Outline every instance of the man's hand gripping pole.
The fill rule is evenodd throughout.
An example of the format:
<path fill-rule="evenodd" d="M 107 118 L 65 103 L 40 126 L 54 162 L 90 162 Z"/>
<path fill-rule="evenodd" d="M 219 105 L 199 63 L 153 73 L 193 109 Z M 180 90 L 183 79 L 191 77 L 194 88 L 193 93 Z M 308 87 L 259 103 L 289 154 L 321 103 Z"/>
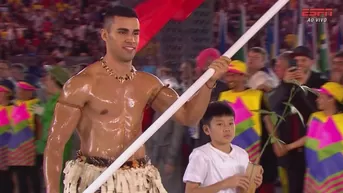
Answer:
<path fill-rule="evenodd" d="M 165 122 L 169 120 L 176 111 L 180 108 L 212 77 L 214 73 L 214 69 L 208 69 L 198 80 L 169 107 L 148 129 L 129 147 L 118 158 L 82 193 L 93 193 L 101 187 L 113 174 L 117 170 L 152 136 Z M 237 51 L 241 48 L 281 9 L 289 0 L 278 0 L 255 24 L 240 37 L 238 41 L 224 53 L 224 56 L 231 58 Z"/>

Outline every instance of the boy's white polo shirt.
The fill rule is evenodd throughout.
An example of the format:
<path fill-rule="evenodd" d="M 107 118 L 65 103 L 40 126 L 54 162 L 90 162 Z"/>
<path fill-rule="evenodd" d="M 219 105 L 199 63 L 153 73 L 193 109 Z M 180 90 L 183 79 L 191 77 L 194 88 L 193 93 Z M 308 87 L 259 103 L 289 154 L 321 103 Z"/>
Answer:
<path fill-rule="evenodd" d="M 212 185 L 225 179 L 231 176 L 238 174 L 245 174 L 249 161 L 249 157 L 247 152 L 243 149 L 235 145 L 231 144 L 232 150 L 229 154 L 221 151 L 215 148 L 209 143 L 204 145 L 193 150 L 192 154 L 191 152 L 189 163 L 185 172 L 183 179 L 184 182 L 191 182 L 200 183 L 202 187 L 206 187 Z M 226 189 L 228 190 L 223 190 L 217 193 L 236 193 L 236 189 Z"/>

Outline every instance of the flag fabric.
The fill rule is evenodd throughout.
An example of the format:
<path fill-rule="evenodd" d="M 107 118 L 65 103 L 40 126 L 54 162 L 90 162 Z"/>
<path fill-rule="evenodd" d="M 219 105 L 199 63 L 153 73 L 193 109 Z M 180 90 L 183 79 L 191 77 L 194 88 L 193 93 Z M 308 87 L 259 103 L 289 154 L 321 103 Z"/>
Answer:
<path fill-rule="evenodd" d="M 301 12 L 304 6 L 303 1 L 304 0 L 299 0 L 298 3 L 297 18 L 297 46 L 301 46 L 304 45 L 305 42 L 304 39 L 305 28 L 304 23 L 304 19 L 301 14 Z"/>
<path fill-rule="evenodd" d="M 279 22 L 278 13 L 274 16 L 273 20 L 268 23 L 267 28 L 266 48 L 266 49 L 268 53 L 269 57 L 270 60 L 274 58 L 276 58 L 279 53 L 279 31 L 278 26 L 279 28 Z"/>
<path fill-rule="evenodd" d="M 290 0 L 290 8 L 292 9 L 296 9 L 297 7 L 297 0 Z"/>
<path fill-rule="evenodd" d="M 273 53 L 274 55 L 272 48 L 273 50 L 274 38 L 273 29 L 273 25 L 271 21 L 267 24 L 266 41 L 266 50 L 268 54 L 269 58 L 269 60 L 273 58 Z"/>
<path fill-rule="evenodd" d="M 274 21 L 273 30 L 273 40 L 274 42 L 273 47 L 272 51 L 273 49 L 273 58 L 276 58 L 280 53 L 280 45 L 279 34 L 280 36 L 279 31 L 279 13 L 278 13 L 274 16 L 273 23 Z"/>
<path fill-rule="evenodd" d="M 181 10 L 180 8 L 172 18 L 174 20 L 178 21 L 182 21 L 188 18 L 194 10 L 200 6 L 204 1 L 205 0 L 184 0 L 182 5 Z"/>
<path fill-rule="evenodd" d="M 342 28 L 343 19 L 341 16 L 340 19 L 338 28 L 337 39 L 337 51 L 339 51 L 343 49 L 343 26 Z"/>
<path fill-rule="evenodd" d="M 182 12 L 182 17 L 177 17 L 174 19 L 186 19 L 188 15 L 189 15 L 199 6 L 203 3 L 204 0 L 186 0 L 188 1 L 180 0 L 163 0 L 165 1 L 157 0 L 147 0 L 138 5 L 135 9 L 139 18 L 141 26 L 140 41 L 137 50 L 138 51 L 142 49 L 165 25 L 179 13 Z"/>
<path fill-rule="evenodd" d="M 317 35 L 317 23 L 313 22 L 311 26 L 312 30 L 311 36 L 312 40 L 312 49 L 314 60 L 317 61 L 318 55 L 317 57 L 318 53 L 317 55 L 318 50 Z"/>
<path fill-rule="evenodd" d="M 240 13 L 239 30 L 239 36 L 241 37 L 246 31 L 246 11 L 244 6 L 242 4 L 240 7 L 241 15 Z M 245 62 L 246 62 L 247 49 L 247 45 L 245 45 L 232 57 L 236 60 L 239 60 Z"/>
<path fill-rule="evenodd" d="M 330 61 L 329 59 L 330 53 L 329 49 L 327 24 L 326 22 L 321 22 L 319 23 L 318 24 L 318 66 L 318 70 L 323 73 L 327 73 L 328 69 L 329 71 Z"/>
<path fill-rule="evenodd" d="M 227 50 L 227 34 L 228 36 L 227 32 L 228 22 L 226 12 L 224 10 L 220 10 L 218 14 L 219 14 L 219 23 L 218 27 L 219 27 L 218 33 L 219 31 L 218 39 L 219 37 L 219 46 L 218 48 L 221 54 L 224 54 Z"/>

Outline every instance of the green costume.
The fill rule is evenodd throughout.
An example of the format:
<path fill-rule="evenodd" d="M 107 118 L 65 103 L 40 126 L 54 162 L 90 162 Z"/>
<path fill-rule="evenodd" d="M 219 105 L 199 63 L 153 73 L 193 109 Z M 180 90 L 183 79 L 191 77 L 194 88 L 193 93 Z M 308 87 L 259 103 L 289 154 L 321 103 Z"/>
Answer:
<path fill-rule="evenodd" d="M 38 153 L 43 154 L 46 146 L 47 138 L 48 140 L 49 131 L 53 117 L 55 106 L 58 100 L 60 94 L 59 93 L 50 97 L 45 104 L 42 104 L 43 109 L 44 107 L 44 112 L 41 116 L 42 132 L 42 139 L 38 141 L 36 141 L 36 148 Z M 57 67 L 52 67 L 47 69 L 47 71 L 58 83 L 62 85 L 68 80 L 69 76 L 68 72 L 61 68 L 62 67 L 55 66 Z M 66 145 L 65 144 L 63 159 L 63 169 L 66 162 L 66 161 L 70 160 L 72 155 L 72 136 L 68 141 Z M 61 176 L 61 181 L 60 179 L 61 185 L 60 192 L 62 193 L 63 191 L 63 173 Z"/>

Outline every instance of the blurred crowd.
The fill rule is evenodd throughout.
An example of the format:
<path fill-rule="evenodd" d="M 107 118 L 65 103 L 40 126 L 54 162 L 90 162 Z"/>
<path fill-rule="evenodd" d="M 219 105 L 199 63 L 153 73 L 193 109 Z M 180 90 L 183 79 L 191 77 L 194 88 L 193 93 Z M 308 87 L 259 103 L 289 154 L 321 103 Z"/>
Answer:
<path fill-rule="evenodd" d="M 230 46 L 240 37 L 239 27 L 240 14 L 241 16 L 240 6 L 244 4 L 246 11 L 246 24 L 248 29 L 276 2 L 271 0 L 266 0 L 262 1 L 258 0 L 246 0 L 240 1 L 241 5 L 231 0 L 217 0 L 215 7 L 216 16 L 214 20 L 214 43 L 213 47 L 218 47 L 219 41 L 218 34 L 219 10 L 225 10 L 228 17 L 228 22 L 227 45 Z M 288 49 L 294 47 L 296 44 L 296 36 L 293 35 L 297 33 L 297 20 L 294 16 L 298 13 L 294 12 L 296 8 L 296 1 L 292 5 L 292 0 L 291 3 L 287 4 L 279 13 L 279 32 L 280 50 Z M 329 41 L 331 50 L 337 50 L 337 36 L 339 32 L 340 18 L 343 12 L 343 8 L 341 5 L 341 1 L 337 0 L 304 0 L 304 8 L 333 8 L 333 17 L 328 20 Z M 264 47 L 267 34 L 265 28 L 264 28 L 249 41 L 249 47 L 258 46 Z"/>
<path fill-rule="evenodd" d="M 65 64 L 64 58 L 68 56 L 89 56 L 96 60 L 104 54 L 104 45 L 99 36 L 99 30 L 101 26 L 103 10 L 109 2 L 105 0 L 9 0 L 0 2 L 0 62 L 0 80 L 8 80 L 15 85 L 20 81 L 25 80 L 37 86 L 37 91 L 31 95 L 44 103 L 61 88 L 57 87 L 52 93 L 46 93 L 46 70 L 39 73 L 35 72 L 36 77 L 28 77 L 33 70 L 24 63 L 10 63 L 9 59 L 16 56 L 35 56 L 40 57 L 40 65 L 55 65 L 70 69 L 68 76 L 77 73 L 88 65 L 84 63 L 72 67 Z M 190 152 L 196 147 L 208 142 L 196 125 L 192 128 L 181 129 L 182 127 L 170 119 L 147 143 L 147 152 L 153 163 L 159 168 L 164 185 L 169 193 L 184 193 L 184 185 L 182 179 Z M 289 78 L 289 64 L 293 58 L 288 52 L 283 52 L 272 62 L 268 61 L 266 51 L 263 47 L 266 34 L 263 29 L 248 44 L 249 50 L 246 64 L 249 75 L 247 87 L 263 91 L 270 98 L 277 98 L 281 100 L 269 100 L 271 109 L 280 114 L 283 108 L 282 104 L 287 97 L 283 83 L 285 79 Z M 137 68 L 156 74 L 164 82 L 181 94 L 205 71 L 209 63 L 220 56 L 219 52 L 214 49 L 208 49 L 200 52 L 197 58 L 191 58 L 181 61 L 177 60 L 160 62 L 154 54 L 144 56 L 146 64 Z M 300 193 L 303 185 L 293 181 L 302 181 L 305 165 L 302 151 L 296 148 L 288 157 L 278 162 L 278 157 L 285 156 L 284 152 L 277 155 L 271 150 L 266 159 L 262 160 L 262 164 L 270 165 L 265 178 L 267 184 L 276 184 L 279 179 L 277 169 L 279 163 L 287 170 L 293 172 L 289 179 L 292 179 L 292 187 L 296 187 L 289 193 Z M 310 52 L 305 46 L 293 50 L 294 44 L 286 41 L 286 36 L 295 32 L 290 26 L 297 26 L 293 23 L 291 8 L 285 8 L 280 12 L 281 22 L 279 37 L 281 41 L 280 48 L 284 51 L 293 51 L 306 59 L 302 61 L 297 61 L 294 67 L 311 71 L 316 62 Z M 310 87 L 319 87 L 327 81 L 337 82 L 343 85 L 343 52 L 337 52 L 330 60 L 332 72 L 328 77 L 314 71 L 309 77 L 301 77 L 302 83 Z M 217 0 L 215 8 L 216 12 L 224 7 L 229 17 L 228 30 L 228 45 L 232 45 L 239 37 L 237 33 L 240 13 L 237 2 L 233 0 Z M 335 17 L 329 20 L 330 38 L 335 38 L 338 33 L 339 14 L 343 12 L 340 0 L 307 0 L 307 4 L 313 7 L 334 7 Z M 242 2 L 246 7 L 248 17 L 246 23 L 250 26 L 276 1 L 271 1 L 243 0 Z M 304 115 L 305 122 L 309 119 L 309 115 L 316 110 L 315 99 L 311 98 L 310 102 L 303 103 L 303 98 L 296 102 L 297 107 Z M 220 93 L 230 89 L 233 80 L 225 78 L 217 84 L 212 95 L 212 100 L 218 100 Z M 148 108 L 144 114 L 143 129 L 147 128 L 161 115 Z M 218 21 L 216 16 L 214 20 L 214 44 L 207 47 L 218 47 Z M 302 121 L 290 115 L 282 127 L 287 127 L 294 122 Z M 285 142 L 290 143 L 302 136 L 300 136 L 291 139 L 286 137 Z M 31 193 L 38 193 L 33 186 L 37 181 L 31 183 Z M 335 47 L 335 39 L 331 41 L 331 47 Z M 20 193 L 29 191 L 16 188 Z M 21 179 L 17 178 L 13 180 L 18 184 Z M 32 172 L 41 172 L 39 168 Z M 40 168 L 42 163 L 38 163 Z M 283 136 L 287 134 L 279 134 Z"/>

